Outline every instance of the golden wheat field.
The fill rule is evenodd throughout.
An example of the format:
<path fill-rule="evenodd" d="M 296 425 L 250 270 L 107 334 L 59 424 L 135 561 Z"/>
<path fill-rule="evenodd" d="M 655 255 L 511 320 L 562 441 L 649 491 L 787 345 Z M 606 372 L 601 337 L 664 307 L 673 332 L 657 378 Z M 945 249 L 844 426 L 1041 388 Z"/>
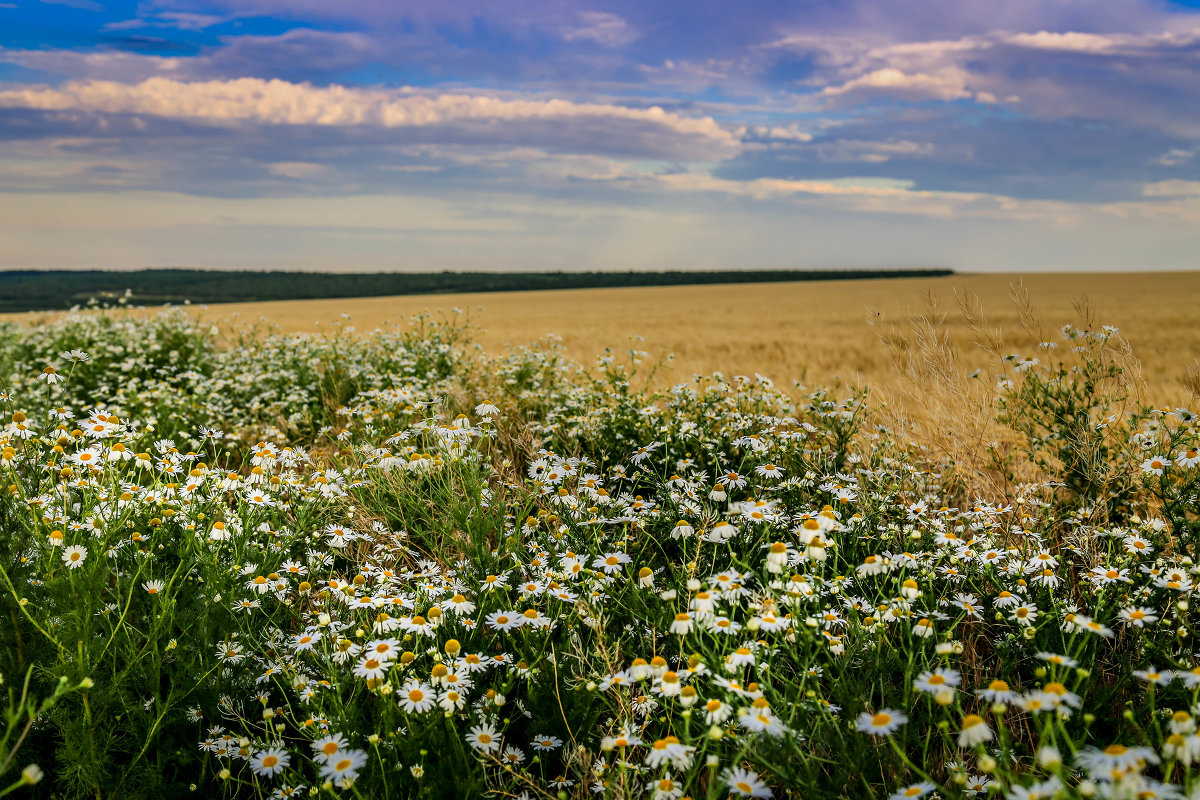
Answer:
<path fill-rule="evenodd" d="M 490 354 L 552 336 L 559 337 L 569 356 L 586 364 L 608 346 L 620 354 L 632 347 L 649 352 L 646 362 L 671 354 L 653 382 L 662 386 L 686 380 L 696 373 L 764 374 L 781 384 L 886 386 L 896 379 L 897 369 L 880 336 L 894 325 L 902 332 L 927 311 L 927 297 L 935 297 L 964 371 L 989 367 L 989 357 L 972 343 L 974 337 L 956 303 L 955 290 L 977 296 L 991 326 L 1002 330 L 1004 347 L 1028 353 L 1042 339 L 1055 338 L 1063 323 L 1081 323 L 1077 304 L 1085 298 L 1094 316 L 1092 324 L 1118 326 L 1140 362 L 1150 401 L 1163 404 L 1187 401 L 1186 376 L 1200 353 L 1200 272 L 1145 273 L 967 274 L 928 279 L 892 279 L 461 294 L 224 304 L 196 309 L 205 318 L 225 327 L 265 320 L 288 332 L 315 332 L 346 324 L 361 332 L 420 313 L 461 309 L 468 314 L 477 340 Z M 1041 331 L 1026 332 L 1010 295 L 1017 280 L 1025 285 Z M 39 315 L 25 314 L 8 317 L 30 321 Z"/>

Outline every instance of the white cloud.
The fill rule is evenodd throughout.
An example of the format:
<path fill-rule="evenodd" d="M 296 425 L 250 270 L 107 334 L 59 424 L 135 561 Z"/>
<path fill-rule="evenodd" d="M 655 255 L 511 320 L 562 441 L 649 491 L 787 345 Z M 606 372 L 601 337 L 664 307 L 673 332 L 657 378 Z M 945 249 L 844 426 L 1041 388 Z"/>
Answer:
<path fill-rule="evenodd" d="M 816 201 L 848 210 L 935 217 L 947 217 L 991 196 L 977 193 L 929 191 L 913 189 L 913 182 L 905 179 L 865 177 L 819 180 L 799 180 L 775 178 L 736 180 L 718 177 L 704 172 L 650 172 L 631 165 L 612 162 L 600 163 L 593 160 L 558 160 L 552 172 L 556 179 L 596 181 L 639 193 L 685 195 L 713 193 L 765 202 L 790 201 Z"/>
<path fill-rule="evenodd" d="M 1166 51 L 1194 46 L 1200 39 L 1200 29 L 1135 34 L 1121 33 L 1100 34 L 1075 31 L 1002 34 L 993 37 L 995 41 L 1012 46 L 1038 50 L 1090 54 L 1150 55 L 1158 51 Z"/>
<path fill-rule="evenodd" d="M 157 15 L 162 22 L 160 24 L 165 27 L 169 26 L 187 30 L 203 30 L 229 20 L 230 16 L 220 16 L 211 14 L 164 11 Z"/>
<path fill-rule="evenodd" d="M 139 81 L 153 76 L 172 75 L 187 76 L 194 66 L 192 59 L 156 56 L 114 51 L 28 50 L 12 49 L 0 47 L 0 62 L 9 63 L 70 78 L 102 77 L 119 81 Z"/>
<path fill-rule="evenodd" d="M 184 57 L 166 57 L 111 50 L 25 49 L 0 48 L 0 61 L 49 72 L 69 79 L 109 80 L 127 83 L 141 81 L 151 77 L 165 77 L 181 80 L 198 80 L 259 74 L 287 74 L 287 70 L 295 68 L 333 70 L 353 68 L 380 57 L 385 51 L 378 41 L 363 33 L 326 31 L 298 28 L 276 35 L 246 35 L 221 37 L 221 45 L 204 48 L 199 55 Z M 141 27 L 141 20 L 129 20 L 109 25 L 120 29 Z"/>
<path fill-rule="evenodd" d="M 1156 163 L 1162 166 L 1177 166 L 1191 161 L 1195 155 L 1195 151 L 1179 148 L 1172 148 L 1156 159 Z"/>
<path fill-rule="evenodd" d="M 887 179 L 798 180 L 763 178 L 746 181 L 735 181 L 697 173 L 654 175 L 651 180 L 656 187 L 673 192 L 718 192 L 762 201 L 789 198 L 821 198 L 858 211 L 940 217 L 952 216 L 962 205 L 984 196 L 970 193 L 936 192 L 911 189 L 911 182 Z"/>
<path fill-rule="evenodd" d="M 586 126 L 596 146 L 602 146 L 605 131 L 630 143 L 642 140 L 658 149 L 675 150 L 681 158 L 723 159 L 737 154 L 741 148 L 736 136 L 709 117 L 689 117 L 655 108 L 630 108 L 613 104 L 576 102 L 560 99 L 512 99 L 479 94 L 430 94 L 409 90 L 382 90 L 351 88 L 335 85 L 324 87 L 255 78 L 189 82 L 157 77 L 131 84 L 108 81 L 72 81 L 59 87 L 37 86 L 12 88 L 0 91 L 0 107 L 42 110 L 154 116 L 218 125 L 254 124 L 324 126 L 370 126 L 388 129 L 406 129 L 443 127 L 469 129 L 478 136 L 520 140 L 522 131 L 537 123 L 542 139 L 558 130 L 566 145 L 572 144 L 568 122 Z"/>
<path fill-rule="evenodd" d="M 828 162 L 846 162 L 885 163 L 894 157 L 913 158 L 925 158 L 934 154 L 936 148 L 932 143 L 907 140 L 880 141 L 842 139 L 819 143 L 816 147 L 819 159 Z"/>
<path fill-rule="evenodd" d="M 596 11 L 588 11 L 579 13 L 578 25 L 565 27 L 562 31 L 562 37 L 567 41 L 589 40 L 603 46 L 613 48 L 624 46 L 640 38 L 641 34 L 624 19 L 614 14 Z"/>
<path fill-rule="evenodd" d="M 553 175 L 560 180 L 591 180 L 645 195 L 695 196 L 717 194 L 754 201 L 766 214 L 790 207 L 799 212 L 835 211 L 852 215 L 864 213 L 942 220 L 981 220 L 1032 223 L 1047 229 L 1067 229 L 1107 217 L 1175 217 L 1196 212 L 1196 204 L 1174 203 L 1156 210 L 1150 202 L 1099 205 L 1023 198 L 985 192 L 916 189 L 913 180 L 882 177 L 861 177 L 807 180 L 772 178 L 737 180 L 723 178 L 704 172 L 655 173 L 639 169 L 633 165 L 610 163 L 604 167 L 560 160 Z"/>
<path fill-rule="evenodd" d="M 92 184 L 119 186 L 123 184 L 122 173 L 127 171 L 127 166 L 100 162 L 83 164 L 55 162 L 41 163 L 14 163 L 10 164 L 0 161 L 0 184 L 7 189 L 37 190 L 71 181 L 76 182 L 86 178 Z M 92 175 L 86 174 L 94 171 L 100 174 Z"/>
<path fill-rule="evenodd" d="M 1117 44 L 1113 37 L 1099 34 L 1076 32 L 1058 32 L 1040 31 L 1035 33 L 1017 33 L 1003 39 L 1008 44 L 1035 49 L 1090 53 L 1102 53 L 1112 51 Z"/>
<path fill-rule="evenodd" d="M 741 79 L 746 80 L 750 65 L 744 60 L 735 61 L 731 59 L 707 59 L 699 61 L 666 59 L 659 66 L 638 65 L 638 69 L 645 77 L 647 81 L 654 85 L 676 87 L 687 92 L 697 92 L 714 85 L 723 85 L 731 83 L 735 75 Z"/>
<path fill-rule="evenodd" d="M 297 179 L 309 178 L 320 174 L 326 171 L 326 166 L 321 164 L 309 162 L 275 162 L 267 165 L 268 172 L 275 176 Z"/>
<path fill-rule="evenodd" d="M 955 69 L 943 69 L 936 74 L 916 73 L 906 73 L 894 68 L 888 67 L 872 71 L 835 86 L 827 86 L 821 91 L 824 96 L 834 97 L 845 95 L 878 94 L 918 99 L 955 100 L 976 97 L 975 93 L 967 89 L 965 72 Z"/>
<path fill-rule="evenodd" d="M 1196 80 L 1200 38 L 1194 15 L 1163 16 L 1140 14 L 1141 30 L 1115 32 L 1074 27 L 1059 30 L 1007 28 L 1000 9 L 990 30 L 978 19 L 974 30 L 956 38 L 925 39 L 914 29 L 908 36 L 875 26 L 864 35 L 848 35 L 842 30 L 825 33 L 808 30 L 783 36 L 766 47 L 802 53 L 815 66 L 807 84 L 820 89 L 819 96 L 838 108 L 867 97 L 890 96 L 912 100 L 930 99 L 948 101 L 971 99 L 983 103 L 1003 103 L 1039 119 L 1083 118 L 1114 121 L 1162 130 L 1170 135 L 1185 138 L 1200 137 L 1200 83 Z"/>
<path fill-rule="evenodd" d="M 1142 197 L 1151 198 L 1200 197 L 1200 181 L 1184 180 L 1175 179 L 1144 184 L 1142 188 Z"/>
<path fill-rule="evenodd" d="M 746 133 L 751 134 L 758 139 L 780 140 L 804 143 L 812 141 L 813 135 L 801 129 L 797 122 L 786 126 L 755 126 L 747 128 Z"/>
<path fill-rule="evenodd" d="M 167 28 L 176 28 L 181 30 L 196 31 L 203 30 L 229 20 L 230 17 L 196 13 L 166 11 L 150 17 L 142 17 L 107 23 L 102 26 L 102 30 L 128 30 L 146 27 Z"/>

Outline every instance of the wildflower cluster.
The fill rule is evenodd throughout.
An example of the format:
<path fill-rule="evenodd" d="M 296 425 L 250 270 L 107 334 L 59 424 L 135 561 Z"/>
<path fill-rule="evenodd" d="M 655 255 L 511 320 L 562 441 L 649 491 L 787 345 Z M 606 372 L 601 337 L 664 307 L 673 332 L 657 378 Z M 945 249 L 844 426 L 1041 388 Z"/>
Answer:
<path fill-rule="evenodd" d="M 0 399 L 0 566 L 8 627 L 0 654 L 3 675 L 32 675 L 37 697 L 58 692 L 4 767 L 37 761 L 38 789 L 61 796 L 184 792 L 280 798 L 319 794 L 546 797 L 821 796 L 1185 797 L 1200 792 L 1200 669 L 1193 629 L 1200 425 L 1190 410 L 1139 410 L 1113 418 L 1103 406 L 1072 406 L 1103 444 L 1104 470 L 1069 460 L 1084 427 L 1055 437 L 1037 434 L 1074 372 L 1026 358 L 998 390 L 997 413 L 1033 439 L 1027 459 L 1043 471 L 996 497 L 966 496 L 952 465 L 875 420 L 866 393 L 789 396 L 765 378 L 700 378 L 661 394 L 633 387 L 638 371 L 606 356 L 595 375 L 571 366 L 553 348 L 488 359 L 464 346 L 462 329 L 419 319 L 415 328 L 363 336 L 245 338 L 222 350 L 191 318 L 176 313 L 145 321 L 82 317 L 9 335 L 0 363 L 11 377 Z"/>

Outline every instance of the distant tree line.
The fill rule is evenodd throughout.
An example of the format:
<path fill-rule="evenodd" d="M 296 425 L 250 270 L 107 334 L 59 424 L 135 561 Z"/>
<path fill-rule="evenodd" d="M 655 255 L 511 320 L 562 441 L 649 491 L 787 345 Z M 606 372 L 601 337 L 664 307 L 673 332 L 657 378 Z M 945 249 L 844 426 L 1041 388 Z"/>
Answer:
<path fill-rule="evenodd" d="M 17 270 L 0 272 L 0 312 L 65 309 L 95 301 L 105 304 L 127 303 L 137 305 L 232 302 L 457 293 L 651 286 L 947 276 L 954 273 L 948 269 L 858 270 L 745 270 L 645 272 L 531 272 L 335 273 L 262 271 L 221 271 L 182 269 L 149 269 L 136 271 L 71 270 L 67 271 Z"/>

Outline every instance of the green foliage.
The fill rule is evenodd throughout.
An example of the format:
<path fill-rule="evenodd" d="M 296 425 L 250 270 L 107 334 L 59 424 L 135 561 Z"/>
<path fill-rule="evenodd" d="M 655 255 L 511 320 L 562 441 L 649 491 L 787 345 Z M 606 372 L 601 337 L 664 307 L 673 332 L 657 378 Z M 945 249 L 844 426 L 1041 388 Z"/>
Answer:
<path fill-rule="evenodd" d="M 1076 356 L 1070 364 L 1060 358 L 1042 366 L 1037 358 L 1008 357 L 1020 376 L 1018 380 L 1004 379 L 1008 390 L 1000 399 L 1001 420 L 1026 436 L 1028 457 L 1047 473 L 1058 476 L 1069 494 L 1078 502 L 1092 507 L 1099 501 L 1116 504 L 1117 510 L 1128 505 L 1132 495 L 1132 475 L 1123 440 L 1111 438 L 1106 430 L 1113 423 L 1131 424 L 1136 429 L 1142 418 L 1124 419 L 1120 411 L 1132 400 L 1122 361 L 1110 342 L 1115 330 L 1088 332 L 1065 326 L 1064 333 Z"/>
<path fill-rule="evenodd" d="M 465 319 L 418 317 L 408 326 L 355 336 L 347 324 L 321 338 L 243 330 L 226 349 L 186 314 L 175 311 L 145 321 L 76 315 L 42 328 L 9 328 L 0 345 L 0 407 L 0 675 L 12 682 L 0 743 L 0 790 L 60 798 L 108 796 L 607 797 L 721 797 L 766 791 L 812 797 L 963 796 L 989 784 L 1005 795 L 1173 796 L 1197 790 L 1199 679 L 1191 606 L 1200 481 L 1200 424 L 1188 409 L 1135 409 L 1107 338 L 1068 330 L 1069 360 L 1011 358 L 1015 374 L 1001 377 L 997 417 L 1024 445 L 1004 467 L 1035 466 L 1045 479 L 1014 485 L 1011 497 L 962 500 L 945 489 L 962 465 L 935 458 L 881 424 L 864 389 L 843 397 L 818 388 L 793 397 L 762 376 L 704 376 L 661 393 L 651 390 L 645 353 L 604 354 L 590 371 L 568 363 L 552 344 L 488 359 L 471 346 Z"/>

